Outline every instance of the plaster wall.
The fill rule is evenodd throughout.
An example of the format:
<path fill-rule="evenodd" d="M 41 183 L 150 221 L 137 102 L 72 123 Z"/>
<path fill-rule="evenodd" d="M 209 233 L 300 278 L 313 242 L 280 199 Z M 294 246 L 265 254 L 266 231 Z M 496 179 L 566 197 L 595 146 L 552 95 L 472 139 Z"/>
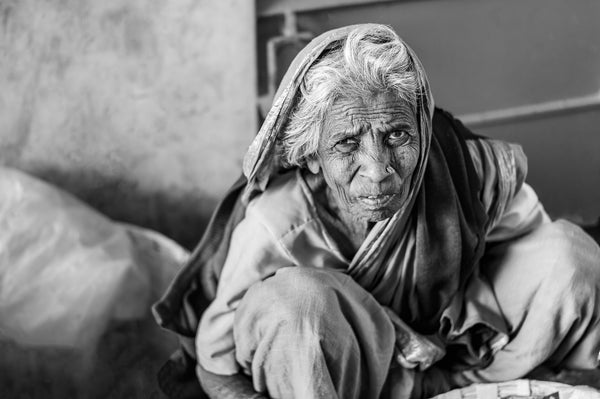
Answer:
<path fill-rule="evenodd" d="M 195 244 L 217 200 L 239 174 L 242 155 L 256 131 L 255 36 L 254 3 L 246 0 L 130 0 L 46 0 L 0 0 L 0 164 L 21 169 L 43 178 L 71 192 L 113 218 L 149 227 L 163 232 L 189 246 Z"/>

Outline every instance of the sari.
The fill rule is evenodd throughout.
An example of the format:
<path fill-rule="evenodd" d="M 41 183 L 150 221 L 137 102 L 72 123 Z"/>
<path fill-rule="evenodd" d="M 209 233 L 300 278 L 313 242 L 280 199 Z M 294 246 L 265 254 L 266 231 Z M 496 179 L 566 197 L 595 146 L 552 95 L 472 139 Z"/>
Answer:
<path fill-rule="evenodd" d="M 435 107 L 425 72 L 415 53 L 408 48 L 420 86 L 416 105 L 421 147 L 418 164 L 410 184 L 409 200 L 391 217 L 376 224 L 348 266 L 347 274 L 374 297 L 381 304 L 389 307 L 405 322 L 418 332 L 427 335 L 435 334 L 447 345 L 458 347 L 452 354 L 458 363 L 482 367 L 490 360 L 489 354 L 499 342 L 505 342 L 506 330 L 489 284 L 479 275 L 478 266 L 484 252 L 486 231 L 520 188 L 525 174 L 525 160 L 517 146 L 478 138 L 447 112 Z M 158 324 L 178 334 L 181 340 L 184 360 L 190 363 L 195 361 L 194 337 L 202 312 L 214 297 L 221 269 L 224 263 L 233 230 L 243 218 L 249 201 L 269 188 L 269 181 L 285 169 L 279 157 L 279 139 L 294 106 L 294 101 L 305 73 L 324 52 L 343 41 L 353 25 L 328 32 L 313 40 L 295 59 L 283 79 L 272 107 L 244 159 L 243 174 L 231 188 L 217 208 L 202 239 L 165 294 L 152 308 Z M 468 306 L 469 292 L 475 294 L 486 307 Z M 482 182 L 479 176 L 483 171 L 487 183 Z M 478 155 L 475 163 L 472 155 L 475 151 Z"/>

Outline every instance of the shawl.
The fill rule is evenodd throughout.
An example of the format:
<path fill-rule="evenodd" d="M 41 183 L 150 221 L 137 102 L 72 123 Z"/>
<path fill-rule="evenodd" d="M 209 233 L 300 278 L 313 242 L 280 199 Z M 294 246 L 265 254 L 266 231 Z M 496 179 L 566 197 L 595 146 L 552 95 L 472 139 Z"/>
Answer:
<path fill-rule="evenodd" d="M 467 282 L 476 271 L 479 260 L 483 254 L 485 230 L 488 218 L 480 197 L 481 185 L 465 141 L 477 138 L 449 113 L 435 107 L 423 66 L 409 47 L 408 52 L 413 61 L 422 90 L 418 93 L 417 116 L 421 138 L 421 154 L 411 184 L 409 201 L 395 215 L 375 225 L 349 266 L 348 273 L 383 304 L 395 310 L 404 321 L 423 334 L 435 333 L 441 329 L 442 314 L 451 306 L 458 307 Z M 316 38 L 296 57 L 282 81 L 271 109 L 244 159 L 243 174 L 230 189 L 217 207 L 201 240 L 164 295 L 153 307 L 154 316 L 159 325 L 178 334 L 186 353 L 195 358 L 194 337 L 202 312 L 214 297 L 221 269 L 224 263 L 232 232 L 237 224 L 243 219 L 248 201 L 256 194 L 268 189 L 269 178 L 282 170 L 277 155 L 277 140 L 292 110 L 296 93 L 305 73 L 324 51 L 343 40 L 354 25 L 327 32 Z"/>

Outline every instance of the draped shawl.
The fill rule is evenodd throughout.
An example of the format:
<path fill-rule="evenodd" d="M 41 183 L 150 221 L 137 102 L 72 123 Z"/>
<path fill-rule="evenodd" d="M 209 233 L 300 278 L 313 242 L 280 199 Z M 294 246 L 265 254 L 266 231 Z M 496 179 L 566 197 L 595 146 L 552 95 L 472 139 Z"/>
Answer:
<path fill-rule="evenodd" d="M 465 141 L 477 138 L 449 113 L 435 108 L 428 81 L 422 65 L 410 47 L 407 52 L 412 59 L 421 90 L 417 97 L 417 118 L 421 140 L 420 158 L 411 183 L 409 200 L 395 215 L 376 224 L 348 267 L 347 273 L 374 295 L 379 302 L 394 309 L 404 321 L 421 333 L 430 334 L 448 329 L 443 324 L 444 315 L 457 318 L 467 281 L 474 275 L 483 252 L 487 214 L 480 198 L 481 186 Z M 153 307 L 155 318 L 160 325 L 177 333 L 188 355 L 195 357 L 194 338 L 202 311 L 214 297 L 219 276 L 226 257 L 232 231 L 243 218 L 248 201 L 255 195 L 269 188 L 269 179 L 281 171 L 282 166 L 277 155 L 277 141 L 292 111 L 299 86 L 306 72 L 324 51 L 344 40 L 354 25 L 327 32 L 313 40 L 295 59 L 283 79 L 271 109 L 244 159 L 243 174 L 225 196 L 216 209 L 202 239 L 165 294 Z"/>

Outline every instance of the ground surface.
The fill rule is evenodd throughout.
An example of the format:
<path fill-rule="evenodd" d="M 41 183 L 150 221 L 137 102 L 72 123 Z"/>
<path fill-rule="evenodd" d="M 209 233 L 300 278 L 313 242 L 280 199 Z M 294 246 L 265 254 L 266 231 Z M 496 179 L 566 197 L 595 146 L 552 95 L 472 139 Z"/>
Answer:
<path fill-rule="evenodd" d="M 173 339 L 159 330 L 148 317 L 146 320 L 116 324 L 101 339 L 96 354 L 82 354 L 71 351 L 52 349 L 24 349 L 14 344 L 4 342 L 0 343 L 0 399 L 161 399 L 165 399 L 156 384 L 156 375 L 159 369 L 166 360 L 175 344 Z"/>

